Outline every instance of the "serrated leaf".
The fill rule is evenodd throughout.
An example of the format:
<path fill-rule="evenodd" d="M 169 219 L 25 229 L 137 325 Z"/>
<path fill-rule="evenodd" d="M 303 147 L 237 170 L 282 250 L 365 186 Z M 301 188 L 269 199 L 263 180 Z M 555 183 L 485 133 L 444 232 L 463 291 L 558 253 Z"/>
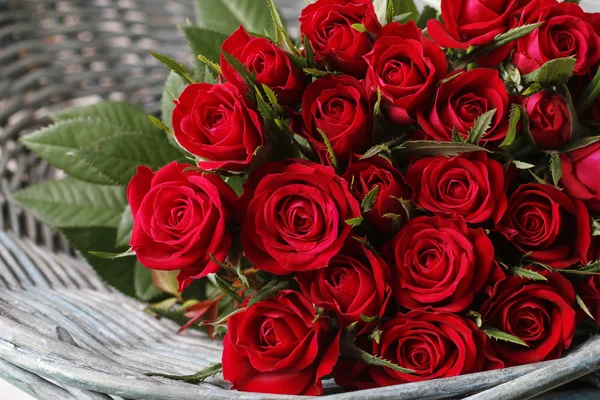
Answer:
<path fill-rule="evenodd" d="M 249 308 L 253 305 L 261 301 L 271 298 L 275 296 L 281 291 L 289 288 L 291 284 L 291 280 L 275 278 L 270 281 L 253 295 L 248 302 L 246 308 Z"/>
<path fill-rule="evenodd" d="M 314 68 L 303 68 L 304 72 L 310 75 L 314 76 L 318 78 L 327 76 L 331 74 L 330 72 L 321 70 Z"/>
<path fill-rule="evenodd" d="M 227 271 L 234 273 L 238 278 L 241 282 L 243 284 L 247 287 L 250 287 L 249 282 L 247 278 L 243 273 L 241 267 L 242 266 L 234 267 L 224 262 L 220 261 L 215 258 L 213 254 L 209 254 L 210 259 L 217 264 L 222 268 Z"/>
<path fill-rule="evenodd" d="M 268 6 L 272 21 L 274 25 L 275 37 L 275 42 L 281 47 L 285 46 L 287 43 L 285 36 L 287 34 L 283 28 L 284 27 L 284 23 L 278 10 L 273 0 L 267 0 L 267 6 Z"/>
<path fill-rule="evenodd" d="M 217 75 L 217 76 L 222 75 L 222 70 L 220 66 L 216 63 L 212 61 L 202 54 L 198 54 L 200 55 L 197 55 L 197 60 L 208 67 L 212 69 Z"/>
<path fill-rule="evenodd" d="M 542 184 L 550 184 L 547 182 L 530 169 L 528 171 L 535 180 L 537 183 Z"/>
<path fill-rule="evenodd" d="M 392 148 L 392 152 L 394 156 L 399 156 L 403 157 L 411 155 L 416 156 L 434 156 L 438 155 L 455 156 L 465 153 L 481 151 L 491 153 L 491 151 L 477 145 L 466 143 L 440 142 L 422 140 L 420 141 L 409 141 L 405 142 L 399 146 Z"/>
<path fill-rule="evenodd" d="M 483 114 L 478 117 L 473 126 L 469 132 L 466 142 L 470 144 L 478 144 L 481 139 L 490 128 L 494 117 L 497 112 L 497 109 L 492 109 Z"/>
<path fill-rule="evenodd" d="M 361 216 L 359 217 L 345 220 L 345 223 L 353 227 L 359 226 L 363 223 L 364 219 L 363 216 Z"/>
<path fill-rule="evenodd" d="M 385 23 L 389 24 L 393 21 L 395 14 L 396 16 L 395 11 L 394 2 L 391 0 L 387 0 L 386 8 L 385 13 Z"/>
<path fill-rule="evenodd" d="M 138 262 L 135 264 L 134 277 L 134 286 L 136 295 L 140 300 L 149 302 L 153 301 L 159 297 L 164 294 L 153 284 L 152 275 L 152 271 L 146 268 Z"/>
<path fill-rule="evenodd" d="M 183 91 L 187 85 L 177 74 L 170 72 L 165 83 L 161 98 L 161 114 L 162 120 L 167 127 L 173 130 L 172 121 L 172 114 L 175 107 L 175 102 Z"/>
<path fill-rule="evenodd" d="M 303 41 L 305 53 L 306 61 L 306 65 L 307 67 L 311 67 L 314 63 L 314 51 L 310 42 L 306 36 L 303 36 Z"/>
<path fill-rule="evenodd" d="M 500 147 L 508 147 L 513 143 L 516 138 L 518 125 L 521 119 L 522 111 L 523 111 L 519 105 L 515 103 L 511 107 L 509 118 L 509 126 L 506 137 L 500 145 Z"/>
<path fill-rule="evenodd" d="M 217 31 L 228 36 L 242 24 L 246 30 L 254 32 L 264 32 L 266 29 L 270 36 L 274 32 L 272 24 L 270 12 L 263 2 L 259 2 L 255 0 L 195 0 L 196 22 L 199 27 Z"/>
<path fill-rule="evenodd" d="M 152 115 L 148 115 L 148 117 L 151 121 L 156 126 L 164 132 L 168 134 L 168 135 L 172 135 L 174 134 L 172 130 L 165 124 L 159 119 L 155 117 Z"/>
<path fill-rule="evenodd" d="M 466 141 L 464 137 L 459 133 L 456 127 L 453 127 L 452 136 L 452 142 L 459 143 L 466 143 Z"/>
<path fill-rule="evenodd" d="M 529 96 L 536 93 L 541 91 L 545 89 L 544 88 L 541 84 L 537 83 L 534 83 L 528 87 L 522 94 L 524 96 Z"/>
<path fill-rule="evenodd" d="M 129 246 L 131 236 L 133 228 L 133 218 L 130 207 L 131 206 L 127 205 L 122 215 L 117 228 L 117 234 L 116 243 L 115 243 L 117 247 L 125 247 Z"/>
<path fill-rule="evenodd" d="M 502 331 L 496 328 L 487 326 L 488 327 L 482 327 L 481 330 L 486 333 L 487 336 L 492 339 L 504 341 L 516 344 L 527 347 L 529 347 L 529 345 L 517 337 L 508 333 Z"/>
<path fill-rule="evenodd" d="M 327 152 L 331 163 L 334 168 L 337 168 L 337 158 L 334 152 L 331 144 L 328 137 L 327 136 L 323 130 L 319 129 L 317 129 L 318 133 L 320 134 L 327 149 Z"/>
<path fill-rule="evenodd" d="M 194 83 L 194 81 L 185 67 L 181 64 L 172 58 L 162 54 L 150 51 L 149 54 L 151 55 L 160 62 L 188 83 Z"/>
<path fill-rule="evenodd" d="M 573 74 L 576 61 L 575 57 L 568 57 L 566 58 L 558 58 L 547 62 L 543 65 L 539 69 L 528 74 L 523 77 L 525 81 L 531 83 L 535 82 L 545 86 L 566 83 Z"/>
<path fill-rule="evenodd" d="M 109 260 L 114 260 L 120 258 L 132 256 L 135 256 L 135 253 L 132 248 L 129 248 L 129 249 L 123 252 L 117 253 L 111 252 L 93 251 L 89 251 L 90 254 L 97 257 Z"/>
<path fill-rule="evenodd" d="M 594 317 L 585 303 L 581 297 L 577 294 L 576 297 L 577 304 L 578 304 L 580 308 L 584 311 L 585 314 L 595 321 L 595 319 Z"/>
<path fill-rule="evenodd" d="M 284 108 L 280 105 L 276 95 L 272 89 L 268 86 L 264 84 L 261 85 L 261 86 L 269 101 L 272 107 L 278 115 L 281 115 L 285 113 L 285 112 Z"/>
<path fill-rule="evenodd" d="M 369 365 L 388 368 L 393 370 L 397 372 L 408 374 L 412 374 L 416 371 L 409 369 L 400 367 L 400 366 L 388 360 L 373 355 L 359 348 L 360 355 L 360 359 L 364 362 Z"/>
<path fill-rule="evenodd" d="M 53 227 L 107 227 L 116 228 L 120 221 L 124 208 L 127 203 L 124 187 L 94 185 L 70 178 L 64 180 L 43 182 L 18 191 L 13 194 L 12 199 L 23 208 L 29 211 L 45 223 Z"/>
<path fill-rule="evenodd" d="M 519 267 L 511 267 L 508 272 L 512 274 L 512 275 L 538 281 L 547 281 L 547 278 L 545 277 L 541 274 L 537 272 L 530 269 Z"/>
<path fill-rule="evenodd" d="M 560 152 L 564 153 L 579 149 L 600 141 L 600 136 L 590 136 L 592 137 L 587 137 L 575 140 L 571 142 L 567 145 L 560 148 Z"/>
<path fill-rule="evenodd" d="M 562 169 L 562 163 L 560 158 L 560 154 L 556 152 L 552 152 L 550 155 L 550 170 L 553 182 L 555 186 L 558 186 L 563 174 Z"/>
<path fill-rule="evenodd" d="M 372 188 L 362 201 L 361 206 L 363 213 L 366 213 L 371 210 L 377 198 L 380 189 L 380 185 L 376 185 L 376 186 Z"/>
<path fill-rule="evenodd" d="M 590 81 L 579 97 L 579 100 L 576 107 L 578 115 L 583 115 L 593 104 L 600 94 L 600 68 L 599 68 L 591 82 Z"/>
<path fill-rule="evenodd" d="M 222 54 L 225 59 L 230 65 L 240 76 L 243 80 L 246 85 L 250 88 L 256 86 L 256 77 L 235 57 L 223 50 L 222 49 Z"/>
<path fill-rule="evenodd" d="M 539 23 L 528 24 L 513 28 L 506 32 L 498 35 L 494 39 L 493 43 L 496 49 L 510 43 L 518 39 L 528 35 L 536 29 L 540 27 L 544 22 L 537 22 Z"/>
<path fill-rule="evenodd" d="M 227 36 L 222 33 L 213 31 L 208 29 L 203 29 L 196 26 L 188 25 L 180 27 L 183 33 L 193 54 L 196 65 L 196 69 L 205 76 L 199 78 L 206 78 L 206 72 L 209 67 L 203 62 L 196 58 L 201 55 L 211 62 L 218 64 L 220 61 L 220 54 L 222 45 Z M 205 81 L 201 79 L 198 81 Z"/>
<path fill-rule="evenodd" d="M 196 374 L 180 376 L 176 375 L 171 375 L 156 373 L 147 373 L 144 375 L 151 376 L 156 376 L 178 381 L 183 381 L 189 383 L 197 383 L 204 382 L 207 378 L 212 377 L 222 372 L 222 363 L 214 363 L 209 366 Z"/>
<path fill-rule="evenodd" d="M 391 152 L 389 146 L 385 144 L 380 144 L 382 145 L 377 145 L 372 147 L 366 152 L 361 156 L 360 160 L 364 160 L 372 157 L 383 152 L 383 153 L 387 153 Z"/>
<path fill-rule="evenodd" d="M 211 284 L 217 288 L 222 292 L 226 294 L 231 297 L 231 298 L 240 302 L 242 302 L 245 300 L 231 287 L 230 283 L 223 279 L 222 277 L 215 273 L 207 274 L 207 277 Z"/>

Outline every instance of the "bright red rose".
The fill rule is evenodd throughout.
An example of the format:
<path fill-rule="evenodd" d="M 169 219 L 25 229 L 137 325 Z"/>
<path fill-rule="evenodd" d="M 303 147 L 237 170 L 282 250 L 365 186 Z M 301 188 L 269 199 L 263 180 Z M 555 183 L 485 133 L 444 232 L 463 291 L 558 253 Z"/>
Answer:
<path fill-rule="evenodd" d="M 416 110 L 429 105 L 434 95 L 437 83 L 445 77 L 447 68 L 445 55 L 441 48 L 424 37 L 420 29 L 412 21 L 405 25 L 398 23 L 390 23 L 381 30 L 371 52 L 365 56 L 369 66 L 367 74 L 367 83 L 369 87 L 379 88 L 382 94 L 384 111 L 389 119 L 396 124 L 410 124 L 416 122 Z"/>
<path fill-rule="evenodd" d="M 425 140 L 444 141 L 451 141 L 454 127 L 465 139 L 479 116 L 493 109 L 497 110 L 492 121 L 491 127 L 481 139 L 481 143 L 500 144 L 506 136 L 508 128 L 509 98 L 507 90 L 497 71 L 489 69 L 477 68 L 469 71 L 453 73 L 459 75 L 441 84 L 432 107 L 418 110 L 418 121 L 425 133 Z"/>
<path fill-rule="evenodd" d="M 576 291 L 583 301 L 594 318 L 596 324 L 600 329 L 600 275 L 596 274 L 589 276 L 584 280 L 576 282 Z M 588 318 L 583 310 L 580 306 L 577 311 L 578 315 L 578 320 L 582 321 Z"/>
<path fill-rule="evenodd" d="M 492 279 L 502 279 L 503 275 L 494 259 L 494 247 L 482 228 L 476 229 L 469 229 L 462 218 L 443 219 L 439 217 L 419 217 L 412 220 L 400 230 L 395 238 L 384 246 L 383 255 L 391 269 L 392 276 L 389 282 L 398 304 L 411 310 L 431 306 L 440 311 L 460 312 L 467 309 L 478 292 Z"/>
<path fill-rule="evenodd" d="M 528 116 L 531 135 L 539 148 L 549 150 L 556 149 L 568 143 L 571 139 L 572 132 L 571 125 L 571 118 L 568 106 L 564 97 L 556 93 L 549 91 L 542 91 L 529 96 L 524 96 L 521 100 L 521 105 L 526 111 Z"/>
<path fill-rule="evenodd" d="M 185 149 L 200 158 L 198 165 L 201 169 L 209 170 L 220 169 L 239 172 L 247 170 L 258 147 L 264 145 L 262 122 L 257 113 L 235 86 L 229 83 L 213 85 L 205 83 L 187 85 L 177 101 L 172 117 L 174 131 L 178 142 Z"/>
<path fill-rule="evenodd" d="M 300 29 L 303 36 L 308 39 L 317 57 L 317 61 L 321 60 L 334 70 L 343 72 L 359 78 L 364 78 L 368 65 L 362 57 L 371 51 L 373 45 L 370 34 L 377 34 L 382 27 L 379 23 L 371 0 L 319 0 L 303 9 L 300 19 Z M 363 24 L 369 33 L 359 32 L 351 26 L 355 24 Z"/>
<path fill-rule="evenodd" d="M 562 164 L 563 175 L 560 183 L 570 196 L 583 201 L 589 209 L 595 212 L 600 212 L 600 179 L 598 179 L 600 172 L 600 142 L 596 142 L 560 155 Z"/>
<path fill-rule="evenodd" d="M 194 280 L 219 270 L 220 266 L 211 260 L 210 254 L 220 261 L 225 259 L 229 251 L 232 240 L 226 226 L 235 220 L 232 205 L 236 197 L 235 192 L 215 174 L 204 174 L 191 170 L 189 164 L 178 164 L 174 162 L 164 167 L 155 173 L 148 167 L 139 167 L 127 188 L 127 196 L 134 220 L 134 226 L 130 244 L 135 252 L 140 262 L 147 268 L 159 270 L 180 270 L 178 277 L 180 291 L 184 289 Z"/>
<path fill-rule="evenodd" d="M 378 185 L 379 188 L 372 207 L 364 216 L 369 223 L 375 234 L 382 237 L 386 237 L 393 233 L 398 224 L 403 224 L 407 218 L 406 211 L 398 199 L 409 199 L 410 191 L 404 183 L 404 176 L 387 160 L 378 156 L 374 156 L 365 160 L 352 163 L 343 176 L 350 185 L 351 192 L 361 201 Z M 396 215 L 399 220 L 394 221 L 392 214 Z"/>
<path fill-rule="evenodd" d="M 413 191 L 412 199 L 414 204 L 434 214 L 449 217 L 463 217 L 467 223 L 479 224 L 492 219 L 497 223 L 507 209 L 507 199 L 504 187 L 504 170 L 501 164 L 488 158 L 487 154 L 482 152 L 464 154 L 458 157 L 449 157 L 442 156 L 420 159 L 407 170 L 406 181 Z"/>
<path fill-rule="evenodd" d="M 456 314 L 425 309 L 412 311 L 406 314 L 401 314 L 377 327 L 381 332 L 380 341 L 372 341 L 372 354 L 393 362 L 401 367 L 413 370 L 411 375 L 383 367 L 368 366 L 360 362 L 350 362 L 342 358 L 334 370 L 335 381 L 341 386 L 362 389 L 423 381 L 432 379 L 450 377 L 487 370 L 502 368 L 503 364 L 495 355 L 489 344 L 488 336 L 471 321 Z"/>
<path fill-rule="evenodd" d="M 388 284 L 389 268 L 383 259 L 378 255 L 353 238 L 349 238 L 341 252 L 332 258 L 328 266 L 317 271 L 296 274 L 296 279 L 300 285 L 303 293 L 317 306 L 336 313 L 340 324 L 345 327 L 357 321 L 359 333 L 365 333 L 374 328 L 373 323 L 366 325 L 361 316 L 381 318 L 385 312 L 389 300 L 391 296 L 391 290 Z"/>
<path fill-rule="evenodd" d="M 288 160 L 284 162 L 266 164 L 253 172 L 244 187 L 244 192 L 238 203 L 237 207 L 242 225 L 241 239 L 245 254 L 256 268 L 278 275 L 315 270 L 326 267 L 334 256 L 340 251 L 344 242 L 351 232 L 351 226 L 344 222 L 349 219 L 358 218 L 361 214 L 360 205 L 348 189 L 348 183 L 336 174 L 333 168 L 300 160 Z"/>
<path fill-rule="evenodd" d="M 301 294 L 290 290 L 285 290 L 280 292 L 272 299 L 259 302 L 244 311 L 231 315 L 228 320 L 227 333 L 223 340 L 223 352 L 222 359 L 224 379 L 232 383 L 234 389 L 249 392 L 315 396 L 323 393 L 322 378 L 331 373 L 339 355 L 339 331 L 333 331 L 329 328 L 327 319 L 316 318 L 314 305 Z"/>
<path fill-rule="evenodd" d="M 502 360 L 509 366 L 525 364 L 559 358 L 565 348 L 569 347 L 574 334 L 576 325 L 575 298 L 575 293 L 571 283 L 559 273 L 544 273 L 549 283 L 530 280 L 518 277 L 510 277 L 496 284 L 489 299 L 485 302 L 480 311 L 484 319 L 489 325 L 515 336 L 527 343 L 528 347 L 503 341 L 492 341 L 492 345 Z"/>
<path fill-rule="evenodd" d="M 293 118 L 292 129 L 300 135 L 306 138 L 320 156 L 322 163 L 326 164 L 330 161 L 325 144 L 319 129 L 327 136 L 335 154 L 339 161 L 346 163 L 352 153 L 362 154 L 370 147 L 373 127 L 373 108 L 364 84 L 356 79 L 346 75 L 338 76 L 329 75 L 323 78 L 318 79 L 307 87 L 303 96 L 301 118 Z"/>
<path fill-rule="evenodd" d="M 587 21 L 586 15 L 578 4 L 570 3 L 559 3 L 555 0 L 534 0 L 524 8 L 519 25 L 544 22 L 542 26 L 526 36 L 517 40 L 516 49 L 513 55 L 513 62 L 523 74 L 532 72 L 539 68 L 548 61 L 559 58 L 576 57 L 576 63 L 574 71 L 574 75 L 585 75 L 600 59 L 600 37 L 595 33 L 594 29 Z"/>
<path fill-rule="evenodd" d="M 520 252 L 529 254 L 528 258 L 551 266 L 555 268 L 566 268 L 577 263 L 587 263 L 591 239 L 589 215 L 585 205 L 579 200 L 573 199 L 555 187 L 547 184 L 526 184 L 521 186 L 510 196 L 508 209 L 505 215 L 497 227 L 498 231 Z"/>
<path fill-rule="evenodd" d="M 251 36 L 241 27 L 223 42 L 222 49 L 237 58 L 251 72 L 256 76 L 257 83 L 269 86 L 276 94 L 280 103 L 284 105 L 294 106 L 301 101 L 305 77 L 303 71 L 292 63 L 285 51 L 280 48 L 268 39 Z M 226 60 L 221 54 L 221 66 L 223 75 L 227 81 L 235 85 L 241 93 L 245 93 L 249 90 L 244 81 L 231 65 Z"/>

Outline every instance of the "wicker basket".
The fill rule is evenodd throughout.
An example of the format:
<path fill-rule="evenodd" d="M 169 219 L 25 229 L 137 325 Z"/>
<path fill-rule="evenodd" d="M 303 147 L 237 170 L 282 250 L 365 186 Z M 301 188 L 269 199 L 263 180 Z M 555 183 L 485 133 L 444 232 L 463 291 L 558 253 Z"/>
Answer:
<path fill-rule="evenodd" d="M 194 385 L 145 376 L 146 371 L 176 374 L 193 373 L 220 359 L 221 344 L 194 330 L 178 336 L 175 324 L 164 320 L 158 321 L 143 312 L 144 305 L 107 287 L 84 262 L 72 252 L 62 238 L 27 214 L 7 202 L 10 192 L 34 182 L 55 177 L 60 173 L 27 152 L 17 141 L 20 135 L 48 122 L 47 116 L 51 111 L 75 104 L 84 104 L 106 99 L 129 100 L 156 114 L 166 70 L 146 55 L 148 49 L 157 49 L 179 59 L 190 56 L 176 26 L 192 14 L 191 0 L 0 0 L 0 373 L 1 377 L 39 399 L 109 399 L 114 398 L 167 400 L 239 398 L 283 398 L 277 396 L 229 392 L 227 383 L 217 377 L 204 384 Z M 439 380 L 351 393 L 341 393 L 328 381 L 327 390 L 333 399 L 439 399 L 467 397 L 471 399 L 527 399 L 584 377 L 586 388 L 546 395 L 545 399 L 600 399 L 600 376 L 593 375 L 600 367 L 600 338 L 592 339 L 561 360 Z M 303 0 L 278 0 L 285 14 L 291 21 L 304 5 Z"/>

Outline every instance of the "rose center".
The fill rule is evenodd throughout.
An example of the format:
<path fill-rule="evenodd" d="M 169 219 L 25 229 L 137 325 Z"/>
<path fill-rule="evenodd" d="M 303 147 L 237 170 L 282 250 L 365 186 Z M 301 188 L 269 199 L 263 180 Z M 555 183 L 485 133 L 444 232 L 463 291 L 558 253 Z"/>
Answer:
<path fill-rule="evenodd" d="M 263 322 L 260 329 L 260 343 L 262 347 L 269 348 L 274 347 L 278 344 L 278 340 L 273 324 L 272 320 L 269 319 Z"/>
<path fill-rule="evenodd" d="M 338 267 L 333 270 L 330 275 L 328 281 L 331 285 L 331 286 L 335 287 L 342 286 L 344 282 L 348 279 L 349 275 L 347 269 L 345 268 Z"/>
<path fill-rule="evenodd" d="M 560 29 L 560 27 L 556 27 L 551 33 L 554 43 L 556 47 L 561 53 L 566 54 L 572 54 L 576 51 L 575 46 L 575 40 L 570 32 Z"/>

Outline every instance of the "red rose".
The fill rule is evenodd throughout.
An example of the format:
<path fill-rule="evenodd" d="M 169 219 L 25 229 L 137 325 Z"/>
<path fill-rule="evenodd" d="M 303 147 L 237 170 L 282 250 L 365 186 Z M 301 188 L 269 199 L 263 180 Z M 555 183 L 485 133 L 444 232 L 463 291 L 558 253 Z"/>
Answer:
<path fill-rule="evenodd" d="M 585 75 L 600 59 L 600 37 L 595 33 L 594 29 L 587 21 L 586 15 L 579 5 L 571 3 L 559 3 L 555 0 L 534 0 L 524 8 L 519 25 L 543 22 L 545 23 L 530 34 L 517 40 L 516 49 L 513 56 L 513 62 L 523 74 L 533 72 L 547 62 L 554 59 L 568 57 L 576 57 L 576 63 L 574 71 L 574 75 Z"/>
<path fill-rule="evenodd" d="M 391 293 L 388 283 L 389 269 L 384 260 L 378 255 L 353 238 L 349 238 L 342 251 L 331 259 L 328 266 L 317 271 L 296 274 L 296 279 L 300 284 L 302 292 L 317 306 L 335 312 L 342 326 L 347 326 L 357 321 L 362 334 L 373 328 L 373 324 L 364 324 L 362 317 L 382 317 L 386 309 Z"/>
<path fill-rule="evenodd" d="M 264 38 L 255 37 L 248 35 L 245 29 L 241 27 L 223 42 L 222 49 L 237 58 L 251 72 L 256 76 L 257 83 L 269 86 L 276 94 L 281 104 L 292 106 L 300 102 L 304 85 L 305 76 L 302 70 L 293 64 L 285 52 L 269 40 Z M 221 54 L 221 66 L 223 75 L 227 81 L 235 85 L 241 93 L 246 93 L 249 89 L 243 80 L 231 65 L 226 60 Z"/>
<path fill-rule="evenodd" d="M 482 305 L 481 312 L 484 320 L 490 325 L 494 327 L 519 338 L 526 343 L 529 347 L 502 341 L 492 341 L 492 345 L 502 360 L 509 366 L 525 364 L 558 358 L 562 354 L 562 350 L 569 347 L 575 331 L 575 293 L 571 283 L 558 273 L 543 273 L 548 278 L 548 283 L 530 280 L 518 277 L 510 277 L 496 284 L 489 299 Z"/>
<path fill-rule="evenodd" d="M 191 170 L 185 171 L 192 167 L 187 164 L 178 164 L 174 162 L 164 167 L 155 173 L 148 167 L 139 167 L 127 188 L 127 195 L 134 221 L 134 226 L 130 245 L 141 263 L 147 268 L 159 270 L 180 270 L 178 277 L 180 291 L 194 280 L 203 277 L 220 269 L 219 265 L 211 260 L 210 255 L 221 261 L 226 257 L 231 245 L 231 235 L 227 230 L 227 225 L 235 219 L 232 204 L 236 196 L 233 190 L 215 174 L 204 174 Z"/>
<path fill-rule="evenodd" d="M 381 157 L 375 156 L 363 161 L 359 161 L 350 165 L 343 176 L 350 185 L 350 190 L 361 202 L 377 185 L 379 188 L 372 207 L 364 216 L 369 223 L 375 234 L 382 237 L 386 237 L 393 233 L 396 222 L 404 223 L 407 217 L 406 211 L 398 199 L 408 199 L 410 195 L 409 189 L 405 186 L 402 174 L 387 160 Z M 401 221 L 393 221 L 395 216 L 399 217 Z"/>
<path fill-rule="evenodd" d="M 427 26 L 429 35 L 441 46 L 446 48 L 467 49 L 472 46 L 483 46 L 491 43 L 496 36 L 507 31 L 511 25 L 511 16 L 520 9 L 521 0 L 441 0 L 441 11 L 444 23 L 434 19 L 429 20 Z M 511 46 L 505 46 L 485 57 L 491 60 L 483 64 L 491 66 L 499 63 L 510 54 Z"/>
<path fill-rule="evenodd" d="M 504 83 L 496 70 L 478 68 L 465 72 L 458 72 L 459 75 L 441 84 L 438 90 L 433 107 L 418 110 L 418 121 L 425 132 L 425 139 L 439 141 L 451 141 L 454 127 L 465 139 L 479 116 L 493 109 L 497 110 L 492 121 L 491 127 L 481 139 L 481 143 L 491 143 L 497 145 L 506 137 L 508 127 L 509 97 Z"/>
<path fill-rule="evenodd" d="M 504 170 L 501 164 L 488 158 L 487 154 L 483 152 L 476 152 L 463 155 L 459 157 L 449 157 L 442 156 L 420 159 L 407 170 L 406 181 L 413 191 L 412 199 L 414 204 L 434 214 L 449 217 L 463 217 L 467 223 L 479 224 L 492 219 L 497 223 L 507 209 L 507 199 L 504 187 Z"/>
<path fill-rule="evenodd" d="M 251 174 L 238 205 L 242 230 L 241 235 L 242 245 L 246 255 L 256 268 L 280 275 L 298 272 L 316 270 L 327 266 L 332 258 L 338 253 L 351 231 L 351 226 L 344 221 L 361 216 L 360 205 L 348 190 L 348 183 L 336 174 L 332 168 L 300 160 L 289 160 L 285 162 L 266 164 Z"/>
<path fill-rule="evenodd" d="M 431 306 L 439 310 L 457 312 L 467 309 L 475 296 L 486 284 L 492 276 L 503 278 L 494 259 L 494 247 L 482 228 L 471 230 L 461 218 L 445 219 L 438 217 L 420 217 L 412 220 L 400 230 L 396 237 L 384 246 L 383 254 L 392 272 L 390 283 L 394 296 L 399 304 L 411 310 L 427 306 Z"/>
<path fill-rule="evenodd" d="M 600 329 L 600 275 L 596 274 L 588 277 L 585 280 L 576 282 L 576 289 L 577 293 L 581 298 L 594 318 L 596 324 Z M 580 306 L 577 311 L 579 320 L 582 321 L 588 318 Z"/>
<path fill-rule="evenodd" d="M 583 201 L 589 209 L 595 212 L 600 212 L 600 181 L 598 177 L 600 173 L 600 142 L 596 142 L 560 155 L 562 164 L 563 175 L 560 183 L 570 196 Z"/>
<path fill-rule="evenodd" d="M 306 88 L 303 96 L 301 118 L 295 118 L 292 122 L 292 129 L 307 139 L 319 155 L 323 163 L 329 162 L 326 146 L 319 129 L 327 136 L 337 158 L 344 163 L 348 161 L 351 153 L 362 153 L 370 147 L 373 127 L 373 107 L 363 83 L 347 75 L 337 76 L 330 75 L 315 81 Z"/>
<path fill-rule="evenodd" d="M 595 12 L 597 13 L 586 13 L 587 22 L 593 27 L 596 33 L 596 34 L 600 36 L 600 12 Z"/>
<path fill-rule="evenodd" d="M 496 358 L 485 334 L 471 321 L 455 314 L 428 309 L 412 311 L 406 314 L 401 314 L 377 327 L 381 332 L 380 341 L 372 341 L 372 354 L 393 362 L 401 367 L 413 370 L 412 374 L 403 373 L 384 367 L 367 366 L 362 363 L 349 363 L 342 358 L 334 370 L 335 382 L 342 386 L 362 389 L 408 383 L 455 376 L 503 367 L 503 363 Z"/>
<path fill-rule="evenodd" d="M 549 91 L 542 91 L 529 96 L 522 97 L 521 104 L 527 113 L 529 121 L 529 128 L 532 136 L 537 146 L 542 149 L 556 149 L 568 143 L 571 139 L 572 132 L 571 125 L 571 118 L 568 106 L 564 97 L 556 93 Z"/>
<path fill-rule="evenodd" d="M 339 332 L 330 330 L 326 319 L 316 318 L 314 306 L 302 295 L 289 289 L 280 292 L 272 299 L 259 302 L 248 309 L 230 316 L 227 323 L 228 330 L 223 342 L 223 352 L 222 359 L 224 379 L 232 383 L 234 389 L 251 392 L 298 395 L 319 395 L 323 393 L 322 378 L 331 373 L 339 354 Z"/>
<path fill-rule="evenodd" d="M 545 184 L 526 184 L 520 186 L 510 198 L 507 212 L 497 227 L 498 231 L 507 238 L 516 249 L 523 253 L 527 253 L 530 259 L 547 264 L 555 268 L 566 268 L 578 262 L 587 263 L 591 239 L 589 216 L 587 209 L 581 201 L 571 198 L 561 191 L 553 186 Z"/>
<path fill-rule="evenodd" d="M 188 151 L 200 158 L 198 165 L 201 169 L 209 170 L 220 169 L 239 172 L 247 170 L 256 150 L 265 143 L 262 128 L 262 123 L 257 113 L 249 104 L 236 87 L 229 83 L 214 85 L 206 83 L 190 84 L 186 87 L 176 102 L 176 106 L 173 112 L 173 126 L 176 138 L 180 145 Z"/>
<path fill-rule="evenodd" d="M 372 45 L 370 34 L 377 34 L 381 27 L 379 23 L 371 0 L 319 0 L 303 9 L 300 19 L 300 29 L 303 36 L 308 39 L 317 57 L 325 62 L 332 70 L 339 71 L 352 75 L 358 78 L 364 78 L 367 66 L 363 56 L 371 51 Z M 363 24 L 368 32 L 359 32 L 351 26 L 355 24 Z"/>
<path fill-rule="evenodd" d="M 365 58 L 369 65 L 367 76 L 368 86 L 380 88 L 383 97 L 385 113 L 392 122 L 399 124 L 410 124 L 416 122 L 416 111 L 429 105 L 434 95 L 437 83 L 445 77 L 447 68 L 445 55 L 441 48 L 423 36 L 421 31 L 413 21 L 405 25 L 398 23 L 391 23 L 385 26 L 380 32 L 372 50 Z"/>

